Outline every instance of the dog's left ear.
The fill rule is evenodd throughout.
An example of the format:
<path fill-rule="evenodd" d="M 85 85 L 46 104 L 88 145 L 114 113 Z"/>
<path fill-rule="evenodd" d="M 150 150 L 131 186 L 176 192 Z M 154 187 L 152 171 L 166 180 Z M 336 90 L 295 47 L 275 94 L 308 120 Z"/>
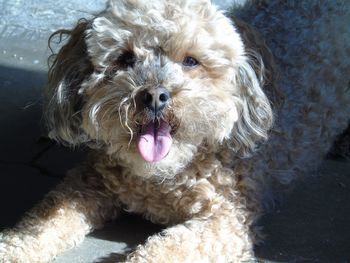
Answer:
<path fill-rule="evenodd" d="M 87 47 L 85 41 L 85 35 L 90 23 L 85 20 L 81 20 L 73 30 L 59 30 L 50 37 L 49 44 L 50 49 L 54 38 L 58 37 L 60 42 L 63 37 L 68 38 L 66 44 L 59 50 L 58 54 L 55 54 L 50 57 L 52 61 L 49 71 L 48 78 L 48 85 L 46 90 L 44 110 L 46 122 L 49 130 L 49 137 L 58 141 L 71 145 L 76 145 L 86 141 L 87 139 L 80 127 L 81 123 L 81 118 L 82 96 L 78 93 L 83 81 L 90 76 L 93 71 L 93 67 L 89 59 L 87 52 Z"/>
<path fill-rule="evenodd" d="M 239 115 L 239 117 L 233 128 L 232 135 L 232 147 L 240 156 L 247 156 L 255 149 L 258 142 L 268 138 L 268 133 L 273 123 L 273 114 L 271 102 L 275 110 L 283 102 L 283 98 L 276 87 L 276 79 L 274 66 L 271 53 L 264 43 L 257 37 L 252 29 L 247 27 L 239 22 L 235 21 L 235 24 L 243 40 L 245 48 L 245 54 L 238 63 L 238 68 L 234 80 L 234 84 L 238 89 L 238 94 L 236 98 L 236 104 Z"/>

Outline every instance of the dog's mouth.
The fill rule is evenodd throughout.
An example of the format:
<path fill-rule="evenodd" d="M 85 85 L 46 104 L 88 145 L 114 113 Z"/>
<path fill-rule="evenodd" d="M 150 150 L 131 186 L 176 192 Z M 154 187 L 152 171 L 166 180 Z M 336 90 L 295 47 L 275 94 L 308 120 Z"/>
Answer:
<path fill-rule="evenodd" d="M 169 152 L 173 141 L 171 133 L 171 128 L 170 124 L 162 119 L 158 120 L 155 120 L 148 123 L 149 124 L 142 125 L 140 134 L 139 135 L 137 144 L 139 153 L 145 161 L 153 163 L 163 160 Z"/>

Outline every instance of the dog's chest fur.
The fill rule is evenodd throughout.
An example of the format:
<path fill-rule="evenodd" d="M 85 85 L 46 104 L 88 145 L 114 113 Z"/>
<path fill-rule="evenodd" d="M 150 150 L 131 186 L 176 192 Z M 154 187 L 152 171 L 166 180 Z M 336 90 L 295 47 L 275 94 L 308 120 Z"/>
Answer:
<path fill-rule="evenodd" d="M 228 151 L 223 151 L 219 154 L 199 154 L 194 162 L 188 166 L 185 170 L 175 176 L 171 179 L 167 179 L 154 177 L 150 178 L 145 178 L 135 175 L 127 168 L 119 166 L 115 161 L 102 157 L 94 166 L 97 173 L 90 176 L 97 176 L 102 183 L 114 197 L 120 201 L 127 211 L 143 214 L 147 218 L 156 223 L 169 224 L 178 223 L 195 216 L 199 216 L 204 218 L 213 215 L 216 211 L 220 210 L 224 202 L 228 204 L 231 202 L 238 203 L 243 202 L 243 196 L 238 193 L 247 188 L 246 183 L 241 173 L 245 173 L 249 167 L 240 165 L 243 163 L 238 162 L 233 166 L 231 155 Z"/>

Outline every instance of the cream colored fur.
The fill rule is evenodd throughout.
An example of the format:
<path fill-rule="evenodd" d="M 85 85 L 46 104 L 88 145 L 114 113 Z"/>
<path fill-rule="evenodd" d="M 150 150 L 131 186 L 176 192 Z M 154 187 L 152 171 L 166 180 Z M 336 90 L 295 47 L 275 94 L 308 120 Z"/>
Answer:
<path fill-rule="evenodd" d="M 207 0 L 111 0 L 106 10 L 89 21 L 81 20 L 72 31 L 59 31 L 55 36 L 67 34 L 70 38 L 54 57 L 50 68 L 45 110 L 51 137 L 69 145 L 89 145 L 92 149 L 88 160 L 69 173 L 64 181 L 18 223 L 16 227 L 0 234 L 0 262 L 48 262 L 67 249 L 79 244 L 88 233 L 117 217 L 122 209 L 142 215 L 153 222 L 170 226 L 160 234 L 152 236 L 127 257 L 126 262 L 238 262 L 254 258 L 252 246 L 261 239 L 255 224 L 262 211 L 263 200 L 267 197 L 268 184 L 288 183 L 299 174 L 307 173 L 322 160 L 336 135 L 346 128 L 349 119 L 350 97 L 348 84 L 350 64 L 344 57 L 349 54 L 349 41 L 342 43 L 344 36 L 332 38 L 331 46 L 328 30 L 338 27 L 340 35 L 347 30 L 335 15 L 331 21 L 326 16 L 333 14 L 321 7 L 317 16 L 312 17 L 317 23 L 310 23 L 302 5 L 264 1 L 251 1 L 251 10 L 263 5 L 274 14 L 274 19 L 281 22 L 268 24 L 269 17 L 253 15 L 253 23 L 263 21 L 262 36 L 242 21 L 228 18 Z M 137 140 L 142 126 L 152 121 L 146 109 L 139 110 L 138 96 L 142 91 L 162 85 L 171 93 L 171 99 L 159 118 L 170 124 L 173 141 L 169 154 L 159 162 L 149 163 L 143 160 L 137 149 Z M 290 23 L 282 18 L 291 10 L 301 16 L 306 25 L 300 30 L 308 33 L 296 39 L 300 42 L 288 44 L 294 39 L 284 38 Z M 134 54 L 135 62 L 126 66 L 119 60 L 128 52 Z M 194 67 L 184 66 L 183 60 L 190 55 L 200 63 Z M 275 40 L 271 53 L 264 41 Z M 338 11 L 349 13 L 348 9 Z"/>

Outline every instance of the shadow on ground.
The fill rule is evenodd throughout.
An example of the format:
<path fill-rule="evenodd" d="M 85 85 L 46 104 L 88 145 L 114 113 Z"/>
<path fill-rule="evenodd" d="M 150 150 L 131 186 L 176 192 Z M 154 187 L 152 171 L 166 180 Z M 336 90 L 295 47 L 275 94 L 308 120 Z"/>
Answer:
<path fill-rule="evenodd" d="M 11 226 L 17 221 L 19 217 L 35 203 L 42 198 L 45 193 L 56 185 L 64 175 L 69 168 L 73 167 L 75 163 L 81 159 L 81 153 L 77 153 L 65 148 L 60 147 L 45 137 L 45 131 L 42 118 L 42 100 L 43 88 L 46 83 L 46 73 L 15 68 L 0 66 L 0 147 L 0 167 L 1 171 L 0 198 L 0 205 L 2 213 L 0 213 L 0 228 Z"/>
<path fill-rule="evenodd" d="M 315 176 L 306 178 L 296 184 L 293 191 L 287 194 L 281 207 L 274 212 L 265 216 L 261 221 L 261 223 L 267 236 L 264 244 L 256 248 L 256 254 L 261 258 L 282 262 L 350 262 L 350 251 L 349 247 L 350 231 L 350 162 L 343 159 L 334 159 L 325 161 Z"/>

